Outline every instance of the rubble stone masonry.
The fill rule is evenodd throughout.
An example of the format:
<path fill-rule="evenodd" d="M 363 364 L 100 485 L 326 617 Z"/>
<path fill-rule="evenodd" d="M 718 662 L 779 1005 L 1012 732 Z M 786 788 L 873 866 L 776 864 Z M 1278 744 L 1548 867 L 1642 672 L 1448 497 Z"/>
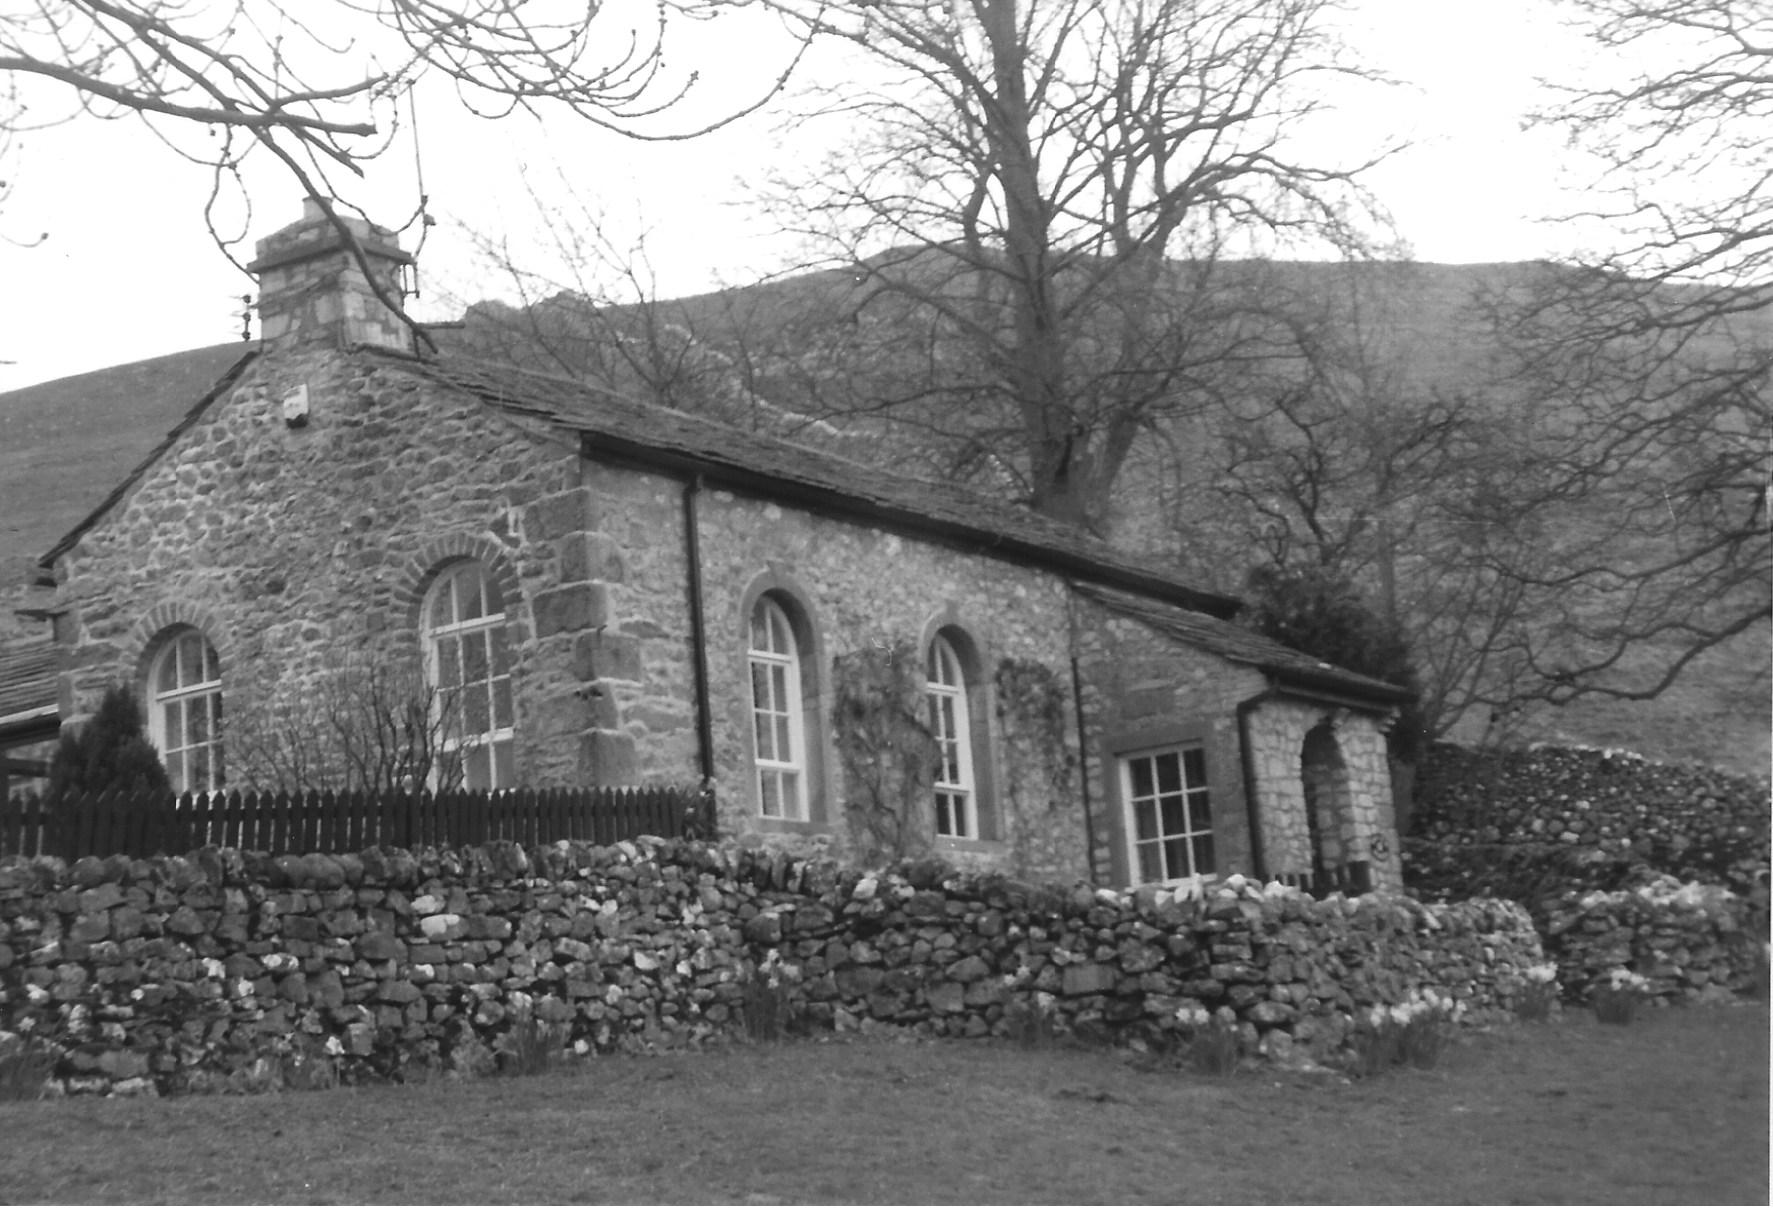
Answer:
<path fill-rule="evenodd" d="M 152 859 L 0 862 L 0 1047 L 46 1046 L 55 1058 L 55 1088 L 72 1094 L 257 1090 L 329 1077 L 349 1082 L 483 1071 L 526 1022 L 577 1052 L 682 1048 L 736 1031 L 755 985 L 776 981 L 797 1023 L 830 1032 L 872 1028 L 978 1038 L 1010 1032 L 1018 1017 L 1046 1016 L 1055 1032 L 1161 1043 L 1202 1010 L 1235 1027 L 1245 1049 L 1279 1060 L 1340 1057 L 1355 1016 L 1426 991 L 1463 1002 L 1474 1023 L 1506 1016 L 1542 958 L 1538 937 L 1518 906 L 1494 900 L 1430 906 L 1387 895 L 1322 900 L 1233 880 L 1195 901 L 961 875 L 933 860 L 871 874 L 731 845 L 644 839 L 607 848 L 565 843 L 527 853 L 515 845 L 293 857 L 219 850 Z"/>

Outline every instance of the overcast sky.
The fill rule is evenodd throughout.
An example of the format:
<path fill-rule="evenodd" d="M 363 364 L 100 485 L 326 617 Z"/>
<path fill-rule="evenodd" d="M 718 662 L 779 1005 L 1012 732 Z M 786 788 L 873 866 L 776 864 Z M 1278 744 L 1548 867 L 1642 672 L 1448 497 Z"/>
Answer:
<path fill-rule="evenodd" d="M 32 134 L 16 156 L 14 191 L 0 210 L 0 391 L 126 362 L 239 338 L 241 300 L 254 286 L 214 247 L 203 224 L 208 174 L 175 158 L 134 119 L 112 122 L 85 120 Z M 1388 129 L 1416 142 L 1369 179 L 1421 261 L 1449 262 L 1524 260 L 1568 252 L 1573 234 L 1535 221 L 1561 208 L 1557 185 L 1568 158 L 1551 134 L 1520 132 L 1521 114 L 1543 99 L 1536 78 L 1564 78 L 1586 66 L 1584 45 L 1554 22 L 1544 0 L 1358 0 L 1347 36 L 1370 64 L 1404 83 L 1344 112 L 1350 150 L 1372 144 Z M 578 192 L 626 231 L 645 230 L 661 296 L 699 292 L 780 268 L 789 252 L 740 201 L 735 177 L 759 177 L 778 153 L 759 121 L 688 143 L 640 146 L 559 116 L 543 126 L 523 117 L 490 123 L 457 120 L 441 105 L 420 104 L 421 171 L 438 223 L 422 252 L 420 318 L 454 316 L 460 299 L 515 296 L 473 256 L 470 233 L 527 232 L 535 228 L 524 175 L 546 194 L 563 169 Z M 378 221 L 398 226 L 413 211 L 418 193 L 413 148 L 405 141 L 371 167 L 362 197 Z M 251 238 L 261 237 L 297 219 L 301 202 L 294 182 L 267 171 L 253 179 Z"/>

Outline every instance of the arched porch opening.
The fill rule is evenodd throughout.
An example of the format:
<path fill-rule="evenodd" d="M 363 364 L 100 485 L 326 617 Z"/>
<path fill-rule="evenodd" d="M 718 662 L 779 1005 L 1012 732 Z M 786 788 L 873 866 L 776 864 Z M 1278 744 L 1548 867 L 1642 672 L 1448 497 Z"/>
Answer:
<path fill-rule="evenodd" d="M 1320 897 L 1335 891 L 1356 894 L 1371 890 L 1371 864 L 1364 855 L 1356 855 L 1352 790 L 1347 766 L 1331 721 L 1322 721 L 1306 733 L 1301 749 L 1301 773 L 1311 857 L 1311 892 Z"/>

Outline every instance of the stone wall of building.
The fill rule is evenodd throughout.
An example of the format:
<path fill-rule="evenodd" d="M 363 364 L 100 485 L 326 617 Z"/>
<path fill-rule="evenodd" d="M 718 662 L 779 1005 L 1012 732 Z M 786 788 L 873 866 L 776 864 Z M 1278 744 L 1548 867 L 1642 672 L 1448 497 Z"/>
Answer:
<path fill-rule="evenodd" d="M 607 723 L 574 663 L 607 632 L 603 570 L 592 565 L 591 503 L 571 436 L 518 422 L 393 367 L 368 371 L 349 355 L 321 350 L 260 361 L 187 428 L 120 501 L 58 562 L 59 603 L 70 610 L 57 631 L 65 651 L 64 720 L 92 711 L 108 682 L 139 683 L 158 636 L 178 624 L 200 627 L 218 649 L 231 716 L 250 707 L 251 689 L 289 688 L 358 656 L 419 666 L 417 609 L 433 573 L 454 558 L 480 558 L 506 590 L 517 704 L 517 766 L 521 780 L 534 785 L 597 783 L 631 771 L 592 744 Z M 306 391 L 306 424 L 286 425 L 283 402 Z"/>
<path fill-rule="evenodd" d="M 1075 634 L 1085 713 L 1099 741 L 1086 757 L 1094 820 L 1095 868 L 1105 881 L 1126 886 L 1132 879 L 1124 852 L 1125 826 L 1113 756 L 1121 752 L 1172 741 L 1196 741 L 1205 748 L 1214 814 L 1214 841 L 1220 873 L 1254 873 L 1236 709 L 1239 702 L 1261 691 L 1266 682 L 1258 671 L 1184 644 L 1087 600 L 1079 600 L 1074 607 Z"/>
<path fill-rule="evenodd" d="M 995 828 L 980 841 L 934 840 L 934 848 L 955 864 L 1012 868 L 1032 880 L 1085 877 L 1085 825 L 1075 760 L 1078 750 L 1075 714 L 1067 711 L 1070 692 L 1066 603 L 1069 593 L 1061 578 L 978 551 L 970 551 L 723 490 L 711 490 L 701 500 L 700 531 L 717 770 L 723 788 L 722 821 L 745 838 L 803 851 L 847 845 L 846 809 L 858 800 L 857 790 L 846 788 L 832 720 L 835 680 L 844 655 L 870 650 L 903 654 L 917 666 L 909 676 L 921 680 L 922 656 L 938 629 L 955 629 L 969 642 L 971 714 L 988 722 L 984 747 L 975 746 L 974 762 Z M 803 663 L 802 682 L 823 723 L 822 736 L 808 739 L 822 768 L 810 825 L 788 831 L 755 815 L 747 653 L 749 611 L 764 591 L 788 596 L 806 612 L 815 638 L 814 669 Z"/>
<path fill-rule="evenodd" d="M 1542 959 L 1537 936 L 1519 908 L 1497 900 L 1441 907 L 1381 896 L 1317 901 L 1277 886 L 1262 890 L 1235 877 L 1200 901 L 958 875 L 932 860 L 873 874 L 726 845 L 645 840 L 604 848 L 566 843 L 528 853 L 511 844 L 447 851 L 282 856 L 214 850 L 160 859 L 0 862 L 0 1051 L 35 1045 L 53 1054 L 59 1091 L 105 1093 L 249 1090 L 327 1080 L 405 1079 L 486 1069 L 519 1031 L 545 1031 L 578 1052 L 680 1048 L 731 1032 L 770 984 L 796 1023 L 841 1031 L 871 1026 L 954 1036 L 997 1036 L 1039 1017 L 1059 1032 L 1115 1040 L 1172 1041 L 1200 1013 L 1235 1026 L 1247 1053 L 1337 1061 L 1356 1018 L 1427 992 L 1461 1003 L 1473 1023 L 1506 1016 Z"/>
<path fill-rule="evenodd" d="M 1308 736 L 1318 729 L 1334 740 L 1334 754 L 1341 760 L 1335 771 L 1324 774 L 1315 800 L 1320 813 L 1321 849 L 1331 866 L 1363 861 L 1370 863 L 1375 888 L 1397 892 L 1402 886 L 1385 737 L 1376 718 L 1331 707 L 1284 701 L 1265 701 L 1249 713 L 1250 746 L 1259 795 L 1264 809 L 1262 825 L 1269 872 L 1307 875 L 1313 870 L 1313 851 L 1307 805 L 1305 751 Z"/>
<path fill-rule="evenodd" d="M 1113 754 L 1187 736 L 1205 745 L 1217 813 L 1213 825 L 1221 872 L 1255 873 L 1238 718 L 1239 706 L 1248 702 L 1247 724 L 1265 872 L 1305 875 L 1313 869 L 1303 761 L 1306 736 L 1321 726 L 1333 736 L 1341 764 L 1335 803 L 1339 827 L 1332 845 L 1339 862 L 1369 860 L 1376 888 L 1398 893 L 1402 889 L 1382 720 L 1376 716 L 1292 699 L 1259 698 L 1269 684 L 1260 672 L 1187 645 L 1086 600 L 1076 608 L 1078 646 L 1088 716 L 1100 725 L 1102 743 L 1091 757 L 1091 788 L 1099 810 L 1096 840 L 1100 870 L 1118 882 L 1128 881 L 1112 831 L 1122 830 L 1111 762 Z"/>

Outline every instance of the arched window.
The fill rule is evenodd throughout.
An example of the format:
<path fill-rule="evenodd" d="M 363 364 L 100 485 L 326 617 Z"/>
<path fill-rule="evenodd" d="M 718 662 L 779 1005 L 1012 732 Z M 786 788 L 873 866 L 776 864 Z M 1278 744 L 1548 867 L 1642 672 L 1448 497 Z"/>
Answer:
<path fill-rule="evenodd" d="M 752 694 L 752 718 L 758 810 L 762 817 L 804 821 L 808 819 L 806 743 L 799 649 L 788 614 L 771 594 L 759 595 L 750 616 L 748 657 Z"/>
<path fill-rule="evenodd" d="M 937 745 L 937 761 L 934 780 L 935 832 L 940 837 L 978 839 L 979 827 L 966 676 L 961 659 L 947 638 L 939 634 L 931 641 L 926 654 L 926 690 L 932 734 Z"/>
<path fill-rule="evenodd" d="M 446 567 L 437 577 L 425 599 L 422 617 L 428 677 L 441 730 L 439 782 L 449 784 L 458 771 L 463 788 L 495 789 L 514 785 L 514 713 L 505 609 L 498 589 L 481 562 L 465 561 Z"/>
<path fill-rule="evenodd" d="M 167 638 L 149 665 L 149 733 L 176 792 L 201 792 L 223 787 L 225 776 L 223 763 L 221 673 L 217 652 L 201 631 L 184 627 Z"/>

